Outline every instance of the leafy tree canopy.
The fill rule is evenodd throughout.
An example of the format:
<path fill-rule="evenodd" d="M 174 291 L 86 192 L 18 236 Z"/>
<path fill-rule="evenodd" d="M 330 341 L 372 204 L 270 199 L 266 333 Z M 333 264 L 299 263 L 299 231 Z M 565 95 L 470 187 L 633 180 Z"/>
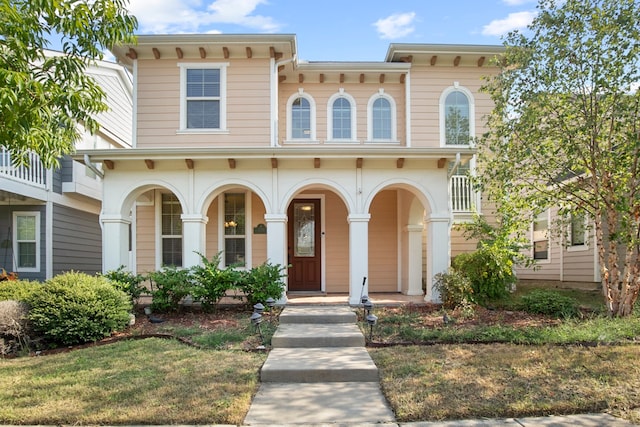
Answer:
<path fill-rule="evenodd" d="M 85 73 L 86 68 L 98 59 L 103 59 L 103 50 L 115 44 L 132 40 L 138 20 L 127 12 L 128 0 L 0 0 L 0 143 L 10 151 L 15 163 L 26 164 L 29 151 L 39 154 L 43 164 L 49 167 L 55 165 L 60 156 L 73 151 L 76 142 L 80 137 L 79 122 L 89 131 L 95 133 L 99 126 L 94 118 L 95 114 L 106 110 L 107 106 L 103 101 L 105 94 L 92 78 Z M 47 49 L 51 38 L 60 37 L 63 54 L 52 55 Z"/>
<path fill-rule="evenodd" d="M 611 315 L 629 315 L 637 298 L 640 285 L 640 259 L 637 251 L 640 240 L 640 94 L 638 88 L 640 79 L 640 4 L 637 0 L 540 0 L 537 16 L 526 32 L 513 32 L 505 38 L 505 53 L 499 60 L 501 73 L 489 79 L 485 88 L 496 104 L 488 122 L 489 131 L 479 142 L 480 168 L 484 189 L 507 215 L 517 214 L 529 218 L 552 205 L 560 208 L 561 215 L 570 212 L 587 215 L 593 222 L 593 230 L 597 238 L 604 296 Z"/>

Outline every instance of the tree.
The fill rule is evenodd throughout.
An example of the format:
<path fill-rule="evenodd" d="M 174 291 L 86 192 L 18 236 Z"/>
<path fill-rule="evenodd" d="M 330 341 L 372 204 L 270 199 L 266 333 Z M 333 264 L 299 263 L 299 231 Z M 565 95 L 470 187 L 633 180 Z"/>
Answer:
<path fill-rule="evenodd" d="M 498 61 L 502 72 L 489 79 L 485 87 L 496 105 L 488 120 L 489 132 L 479 140 L 480 173 L 485 194 L 507 194 L 509 198 L 493 199 L 505 209 L 531 216 L 551 206 L 560 207 L 560 214 L 586 215 L 591 219 L 597 242 L 603 292 L 610 316 L 625 316 L 631 313 L 640 289 L 640 126 L 640 95 L 638 90 L 640 59 L 640 3 L 636 0 L 540 0 L 536 17 L 526 33 L 512 32 L 504 39 L 505 53 Z"/>
<path fill-rule="evenodd" d="M 0 0 L 0 144 L 10 151 L 15 164 L 27 165 L 27 153 L 32 152 L 39 154 L 43 164 L 48 167 L 56 165 L 60 156 L 72 152 L 81 135 L 77 124 L 82 124 L 90 133 L 95 133 L 99 127 L 94 115 L 108 108 L 103 101 L 105 94 L 92 78 L 85 73 L 86 68 L 97 60 L 103 58 L 103 50 L 116 44 L 133 40 L 133 32 L 137 26 L 137 19 L 128 13 L 125 0 Z M 59 37 L 62 44 L 62 54 L 52 55 L 45 50 L 50 46 L 49 39 Z"/>

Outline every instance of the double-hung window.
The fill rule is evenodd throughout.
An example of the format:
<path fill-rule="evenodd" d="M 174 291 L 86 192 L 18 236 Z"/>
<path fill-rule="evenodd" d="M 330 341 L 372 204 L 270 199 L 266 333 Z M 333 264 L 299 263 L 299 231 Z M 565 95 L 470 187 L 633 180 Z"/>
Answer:
<path fill-rule="evenodd" d="M 180 63 L 181 77 L 181 108 L 180 131 L 226 131 L 226 64 L 186 64 Z"/>
<path fill-rule="evenodd" d="M 584 214 L 576 213 L 571 213 L 570 218 L 570 248 L 585 248 L 587 240 L 587 231 L 585 218 Z"/>
<path fill-rule="evenodd" d="M 40 270 L 40 259 L 39 255 L 40 251 L 40 212 L 14 212 L 13 217 L 13 226 L 14 232 L 13 234 L 17 272 L 36 272 Z"/>
<path fill-rule="evenodd" d="M 247 262 L 246 257 L 246 236 L 247 224 L 246 193 L 243 192 L 239 193 L 224 193 L 224 204 L 223 208 L 224 222 L 224 231 L 223 235 L 224 241 L 224 265 L 228 267 L 231 266 L 238 266 L 245 267 Z"/>
<path fill-rule="evenodd" d="M 175 195 L 171 193 L 162 193 L 161 201 L 161 260 L 163 266 L 173 266 L 182 267 L 182 218 L 181 220 L 182 209 L 179 201 Z"/>
<path fill-rule="evenodd" d="M 534 260 L 550 260 L 549 253 L 550 240 L 549 231 L 549 211 L 546 210 L 541 213 L 534 219 L 532 232 L 533 250 L 533 256 Z"/>

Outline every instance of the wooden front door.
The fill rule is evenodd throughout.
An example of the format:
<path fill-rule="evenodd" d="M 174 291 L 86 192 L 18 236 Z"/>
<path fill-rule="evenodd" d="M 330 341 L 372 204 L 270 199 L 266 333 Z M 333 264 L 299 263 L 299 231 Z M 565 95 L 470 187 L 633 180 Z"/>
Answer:
<path fill-rule="evenodd" d="M 290 205 L 288 211 L 288 258 L 290 266 L 288 274 L 288 291 L 321 291 L 321 264 L 320 199 L 294 199 Z"/>

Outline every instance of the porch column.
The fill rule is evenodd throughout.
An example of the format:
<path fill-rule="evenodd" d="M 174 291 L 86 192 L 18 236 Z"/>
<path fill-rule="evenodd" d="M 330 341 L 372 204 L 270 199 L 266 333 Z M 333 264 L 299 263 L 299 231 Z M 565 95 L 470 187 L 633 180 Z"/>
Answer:
<path fill-rule="evenodd" d="M 408 259 L 407 266 L 407 289 L 403 289 L 403 292 L 407 295 L 423 295 L 422 284 L 422 235 L 424 228 L 422 225 L 409 225 L 404 229 L 407 233 L 408 252 L 407 255 Z"/>
<path fill-rule="evenodd" d="M 427 265 L 426 290 L 425 301 L 432 302 L 440 302 L 440 296 L 438 292 L 433 289 L 433 278 L 435 274 L 447 271 L 450 264 L 450 220 L 449 216 L 438 216 L 432 215 L 426 219 L 427 231 Z"/>
<path fill-rule="evenodd" d="M 268 261 L 272 264 L 278 264 L 286 267 L 288 264 L 287 258 L 286 233 L 287 215 L 283 214 L 266 214 L 264 216 L 267 228 L 267 255 Z M 284 278 L 285 286 L 282 298 L 276 302 L 280 305 L 286 304 L 287 300 L 286 292 L 287 290 L 286 284 L 288 279 Z"/>
<path fill-rule="evenodd" d="M 201 259 L 199 253 L 206 256 L 206 225 L 208 221 L 208 217 L 198 214 L 182 214 L 181 218 L 183 222 L 183 267 L 189 267 L 201 264 Z"/>
<path fill-rule="evenodd" d="M 348 216 L 349 228 L 349 262 L 350 272 L 349 303 L 352 305 L 360 304 L 360 298 L 361 294 L 368 294 L 368 281 L 365 285 L 363 290 L 363 279 L 368 276 L 368 225 L 371 215 L 369 214 L 352 214 Z"/>
<path fill-rule="evenodd" d="M 117 269 L 121 266 L 125 266 L 125 270 L 131 271 L 129 263 L 129 228 L 131 224 L 131 220 L 118 214 L 101 214 L 100 219 L 102 226 L 102 234 L 103 260 L 102 264 L 103 273 Z"/>

